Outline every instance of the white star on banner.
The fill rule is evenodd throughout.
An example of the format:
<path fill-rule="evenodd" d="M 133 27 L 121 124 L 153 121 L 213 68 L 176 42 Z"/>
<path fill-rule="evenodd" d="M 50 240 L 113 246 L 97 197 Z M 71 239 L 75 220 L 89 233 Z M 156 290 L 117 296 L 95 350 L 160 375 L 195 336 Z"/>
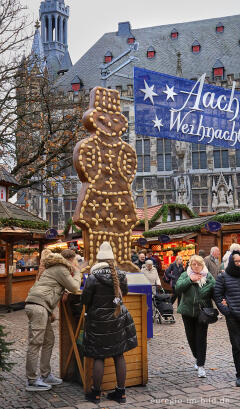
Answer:
<path fill-rule="evenodd" d="M 162 124 L 162 119 L 158 119 L 157 115 L 155 115 L 155 120 L 152 120 L 153 124 L 154 122 L 154 127 L 157 127 L 159 132 L 160 132 L 160 128 L 165 125 Z"/>
<path fill-rule="evenodd" d="M 141 89 L 139 90 L 146 94 L 144 96 L 144 102 L 148 97 L 154 106 L 153 96 L 157 96 L 158 94 L 153 91 L 154 85 L 153 85 L 149 87 L 146 81 L 144 80 L 145 89 Z"/>
<path fill-rule="evenodd" d="M 174 86 L 171 88 L 170 89 L 166 83 L 166 90 L 162 92 L 165 93 L 167 96 L 167 101 L 170 97 L 172 100 L 173 101 L 175 101 L 174 98 L 175 95 L 179 95 L 178 94 L 174 92 Z"/>

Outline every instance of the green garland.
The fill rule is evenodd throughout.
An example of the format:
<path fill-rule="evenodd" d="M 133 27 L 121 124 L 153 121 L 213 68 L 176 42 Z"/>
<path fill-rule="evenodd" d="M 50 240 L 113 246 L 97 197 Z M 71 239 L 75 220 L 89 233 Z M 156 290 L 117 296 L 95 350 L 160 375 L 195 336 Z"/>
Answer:
<path fill-rule="evenodd" d="M 167 222 L 168 210 L 172 208 L 175 209 L 180 209 L 185 210 L 188 215 L 192 218 L 194 218 L 198 217 L 187 205 L 183 204 L 179 204 L 173 203 L 175 204 L 164 204 L 154 215 L 151 219 L 151 223 L 156 221 L 159 217 L 161 214 L 162 216 L 162 223 L 163 223 Z"/>
<path fill-rule="evenodd" d="M 182 226 L 182 227 L 157 230 L 153 231 L 143 232 L 144 237 L 156 237 L 161 234 L 173 235 L 174 234 L 193 232 L 197 232 L 201 230 L 205 225 L 206 222 L 202 224 L 196 226 Z M 215 221 L 216 221 L 220 223 L 231 223 L 240 221 L 240 211 L 239 213 L 227 214 L 220 214 L 213 216 L 208 220 Z"/>
<path fill-rule="evenodd" d="M 197 232 L 201 230 L 202 227 L 204 227 L 204 224 L 200 224 L 202 225 L 194 226 L 184 226 L 176 228 L 166 229 L 158 230 L 143 232 L 143 235 L 146 237 L 156 237 L 160 235 L 160 234 L 164 234 L 169 235 L 183 233 L 193 232 Z"/>
<path fill-rule="evenodd" d="M 64 229 L 64 235 L 67 235 L 69 230 L 70 226 L 72 226 L 72 228 L 75 233 L 79 233 L 81 238 L 82 236 L 82 230 L 77 228 L 75 224 L 72 219 L 73 218 L 70 218 L 67 223 Z"/>
<path fill-rule="evenodd" d="M 187 205 L 183 204 L 163 204 L 160 209 L 153 215 L 151 219 L 149 219 L 149 226 L 151 226 L 162 214 L 162 222 L 160 223 L 164 223 L 167 222 L 168 213 L 169 209 L 173 208 L 176 209 L 178 208 L 179 209 L 185 210 L 188 215 L 192 218 L 195 218 L 199 216 L 191 210 Z M 145 223 L 145 219 L 140 219 L 139 223 L 137 224 L 143 224 Z"/>
<path fill-rule="evenodd" d="M 18 248 L 13 250 L 22 254 L 31 254 L 35 252 L 39 252 L 39 248 Z"/>
<path fill-rule="evenodd" d="M 27 228 L 38 230 L 46 230 L 49 228 L 49 224 L 50 223 L 42 221 L 44 222 L 33 221 L 23 220 L 13 218 L 7 219 L 9 218 L 0 218 L 0 225 L 1 227 L 6 226 L 14 226 L 18 227 Z"/>

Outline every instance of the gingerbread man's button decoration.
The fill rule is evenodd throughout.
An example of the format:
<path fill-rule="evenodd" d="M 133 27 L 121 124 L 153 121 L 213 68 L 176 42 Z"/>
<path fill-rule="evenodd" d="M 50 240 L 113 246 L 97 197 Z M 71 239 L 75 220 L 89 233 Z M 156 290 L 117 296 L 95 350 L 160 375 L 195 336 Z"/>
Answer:
<path fill-rule="evenodd" d="M 85 113 L 83 117 L 84 126 L 90 131 L 91 135 L 77 144 L 74 150 L 74 164 L 82 184 L 73 220 L 82 229 L 84 244 L 84 257 L 88 264 L 85 270 L 87 273 L 96 261 L 96 255 L 102 242 L 107 240 L 111 244 L 118 267 L 123 270 L 132 272 L 139 270 L 131 261 L 131 239 L 132 231 L 138 220 L 134 203 L 131 192 L 131 184 L 136 173 L 137 163 L 136 154 L 132 147 L 121 139 L 121 135 L 125 132 L 128 126 L 127 120 L 120 111 L 120 99 L 118 91 L 97 87 L 91 91 L 89 108 Z"/>

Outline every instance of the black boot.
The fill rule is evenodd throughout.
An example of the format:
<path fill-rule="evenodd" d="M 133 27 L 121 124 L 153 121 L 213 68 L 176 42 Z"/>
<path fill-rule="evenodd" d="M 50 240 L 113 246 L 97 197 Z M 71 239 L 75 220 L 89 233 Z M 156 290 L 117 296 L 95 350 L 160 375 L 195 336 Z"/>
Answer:
<path fill-rule="evenodd" d="M 107 397 L 109 400 L 113 400 L 119 403 L 126 403 L 126 401 L 125 388 L 120 388 L 116 387 L 114 392 L 112 392 L 108 393 Z"/>
<path fill-rule="evenodd" d="M 100 402 L 100 398 L 101 392 L 100 390 L 95 390 L 92 386 L 91 391 L 91 392 L 86 393 L 85 396 L 86 400 L 94 403 L 98 403 Z"/>

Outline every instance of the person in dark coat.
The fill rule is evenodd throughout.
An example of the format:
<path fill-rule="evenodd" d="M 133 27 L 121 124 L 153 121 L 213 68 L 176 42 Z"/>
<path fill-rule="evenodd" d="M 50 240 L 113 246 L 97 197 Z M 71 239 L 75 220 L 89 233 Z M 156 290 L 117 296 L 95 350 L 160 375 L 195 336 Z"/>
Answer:
<path fill-rule="evenodd" d="M 114 359 L 116 373 L 117 383 L 115 390 L 107 395 L 108 399 L 114 400 L 120 403 L 126 403 L 125 389 L 126 369 L 125 359 L 123 354 L 137 346 L 137 339 L 135 326 L 132 317 L 122 302 L 122 297 L 128 293 L 128 286 L 125 272 L 121 271 L 116 271 L 114 264 L 114 258 L 111 246 L 108 242 L 103 242 L 97 255 L 98 263 L 91 268 L 91 273 L 87 279 L 82 294 L 82 301 L 86 306 L 87 317 L 86 317 L 83 344 L 85 357 L 94 358 L 93 375 L 93 386 L 91 392 L 86 394 L 86 400 L 97 403 L 100 401 L 100 389 L 104 372 L 104 359 L 110 357 Z"/>
<path fill-rule="evenodd" d="M 173 305 L 176 299 L 177 297 L 178 299 L 178 306 L 180 301 L 180 296 L 177 296 L 175 292 L 175 289 L 176 283 L 178 279 L 183 272 L 184 270 L 182 257 L 181 256 L 177 256 L 175 261 L 169 265 L 170 266 L 166 269 L 165 274 L 170 280 L 170 284 L 172 288 L 173 294 L 171 298 L 171 301 Z"/>
<path fill-rule="evenodd" d="M 236 370 L 236 386 L 240 388 L 240 251 L 233 251 L 232 255 L 229 259 L 228 265 L 224 273 L 217 276 L 214 292 L 214 299 L 217 306 L 221 313 L 225 315 L 230 340 L 232 347 L 233 358 Z"/>

